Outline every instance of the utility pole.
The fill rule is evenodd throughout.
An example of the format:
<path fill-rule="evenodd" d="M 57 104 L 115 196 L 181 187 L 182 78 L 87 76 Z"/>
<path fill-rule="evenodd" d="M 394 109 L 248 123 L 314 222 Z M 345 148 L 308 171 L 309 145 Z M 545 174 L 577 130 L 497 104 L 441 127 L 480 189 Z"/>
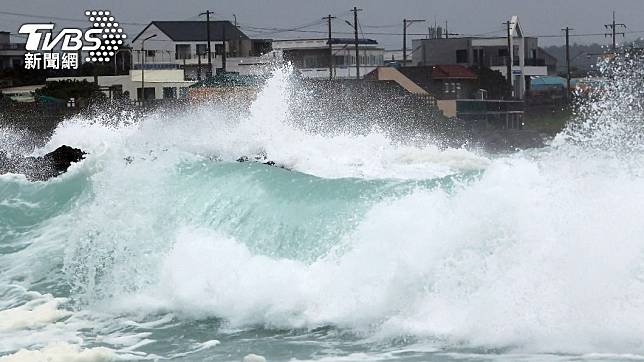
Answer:
<path fill-rule="evenodd" d="M 333 54 L 332 37 L 332 19 L 333 19 L 337 18 L 330 14 L 326 17 L 322 18 L 323 20 L 327 20 L 328 22 L 328 36 L 329 58 L 329 80 L 333 80 L 333 74 L 334 58 Z"/>
<path fill-rule="evenodd" d="M 446 19 L 445 24 L 445 38 L 448 39 L 449 39 L 449 36 L 452 35 L 456 36 L 460 34 L 454 33 L 449 33 L 448 28 L 448 22 Z"/>
<path fill-rule="evenodd" d="M 512 21 L 508 21 L 504 23 L 507 28 L 507 51 L 506 70 L 509 92 L 510 96 L 514 95 L 513 94 L 513 87 L 512 76 L 513 78 L 512 69 L 512 46 L 511 29 Z"/>
<path fill-rule="evenodd" d="M 221 23 L 223 28 L 222 31 L 223 43 L 222 62 L 222 69 L 223 73 L 226 73 L 227 53 L 227 41 L 226 30 L 228 21 L 225 21 Z"/>
<path fill-rule="evenodd" d="M 201 52 L 197 51 L 198 62 L 197 77 L 198 81 L 200 81 L 202 80 L 201 75 L 201 70 L 202 66 L 201 59 Z"/>
<path fill-rule="evenodd" d="M 404 18 L 406 19 L 403 19 L 403 62 L 402 66 L 406 66 L 407 62 L 407 29 L 411 24 L 421 22 L 425 22 L 425 20 L 408 19 Z"/>
<path fill-rule="evenodd" d="M 212 55 L 211 48 L 210 27 L 210 14 L 214 14 L 210 10 L 206 10 L 205 12 L 199 14 L 200 16 L 202 15 L 206 15 L 206 28 L 207 40 L 208 62 L 208 68 L 206 73 L 206 77 L 208 78 L 212 77 Z"/>
<path fill-rule="evenodd" d="M 611 24 L 606 24 L 604 25 L 607 30 L 610 30 L 610 33 L 605 33 L 605 37 L 613 35 L 612 36 L 612 50 L 615 51 L 617 46 L 616 41 L 616 36 L 619 35 L 625 36 L 625 32 L 617 32 L 617 27 L 620 27 L 624 29 L 627 28 L 625 24 L 621 24 L 616 23 L 615 16 L 615 11 L 613 11 L 613 15 L 612 22 Z"/>
<path fill-rule="evenodd" d="M 144 45 L 146 41 L 157 36 L 158 35 L 154 34 L 152 35 L 147 37 L 142 40 L 141 47 L 142 58 L 141 69 L 141 104 L 142 108 L 143 108 L 145 100 L 145 92 L 144 94 L 145 88 L 144 74 L 145 62 L 145 55 L 146 57 Z"/>
<path fill-rule="evenodd" d="M 354 14 L 354 25 L 355 45 L 356 67 L 356 79 L 360 79 L 360 65 L 359 48 L 358 27 L 358 20 L 357 15 L 358 11 L 362 11 L 362 9 L 357 9 L 359 8 L 355 7 L 351 10 Z"/>
<path fill-rule="evenodd" d="M 569 34 L 570 30 L 574 30 L 571 28 L 567 27 L 561 30 L 565 31 L 566 37 L 566 53 L 567 75 L 567 89 L 566 94 L 567 96 L 570 91 L 571 83 L 571 68 L 570 49 Z"/>

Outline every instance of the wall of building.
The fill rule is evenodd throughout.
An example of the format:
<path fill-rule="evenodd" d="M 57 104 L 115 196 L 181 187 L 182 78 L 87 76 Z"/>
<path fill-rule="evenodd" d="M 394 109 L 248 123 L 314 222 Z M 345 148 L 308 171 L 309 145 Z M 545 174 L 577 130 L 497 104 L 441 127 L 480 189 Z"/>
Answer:
<path fill-rule="evenodd" d="M 299 72 L 306 78 L 329 78 L 329 51 L 327 40 L 323 39 L 299 39 L 297 40 L 282 40 L 273 42 L 274 54 L 280 54 L 283 59 L 290 61 Z M 357 72 L 355 50 L 353 44 L 334 44 L 332 48 L 333 56 L 333 78 L 355 78 Z M 362 77 L 380 66 L 384 64 L 384 49 L 370 44 L 370 45 L 359 45 L 360 63 L 360 73 Z"/>
<path fill-rule="evenodd" d="M 445 117 L 456 117 L 457 113 L 456 100 L 437 100 L 437 105 L 438 107 L 442 112 Z"/>
<path fill-rule="evenodd" d="M 417 49 L 413 54 L 413 65 L 420 65 L 449 64 L 457 64 L 472 65 L 479 64 L 487 66 L 498 66 L 505 65 L 506 61 L 506 56 L 498 55 L 501 50 L 505 55 L 507 48 L 507 39 L 503 37 L 496 38 L 467 38 L 435 39 L 419 39 L 413 41 L 413 48 Z M 535 66 L 529 62 L 535 63 L 534 59 L 544 60 L 538 47 L 538 38 L 532 37 L 516 38 L 513 40 L 514 50 L 514 61 L 517 66 L 520 62 L 520 58 L 523 58 L 528 65 Z M 457 50 L 467 50 L 467 62 L 458 62 L 456 54 Z M 484 59 L 476 59 L 474 52 L 479 49 L 483 49 Z M 525 42 L 524 54 L 519 56 L 519 42 L 523 39 Z"/>
<path fill-rule="evenodd" d="M 4 32 L 0 32 L 0 69 L 4 69 L 15 68 L 23 67 L 24 61 L 24 57 L 25 51 L 24 44 L 20 43 L 11 43 L 10 34 L 9 32 Z"/>
<path fill-rule="evenodd" d="M 142 62 L 141 50 L 142 40 L 156 33 L 156 37 L 145 41 L 145 51 L 154 51 L 154 54 L 147 54 L 146 59 L 146 65 L 159 64 L 173 65 L 192 64 L 198 64 L 197 49 L 197 44 L 202 44 L 207 47 L 208 41 L 175 42 L 153 24 L 144 30 L 132 44 L 133 54 L 133 62 L 135 67 L 139 67 Z M 223 41 L 210 41 L 213 61 L 213 66 L 217 68 L 221 67 L 222 56 L 215 53 L 216 45 L 222 46 Z M 177 56 L 176 49 L 177 44 L 185 45 L 189 46 L 189 50 L 186 55 L 185 59 L 181 55 Z M 202 62 L 207 64 L 207 54 L 205 54 L 200 57 Z"/>
<path fill-rule="evenodd" d="M 457 64 L 456 50 L 468 50 L 470 47 L 470 40 L 466 38 L 454 38 L 452 39 L 416 39 L 412 41 L 412 48 L 415 50 L 412 55 L 412 63 L 417 66 L 420 65 L 451 64 Z"/>
<path fill-rule="evenodd" d="M 415 83 L 403 74 L 397 69 L 392 67 L 378 67 L 376 71 L 373 75 L 375 79 L 383 81 L 394 81 L 397 83 L 409 92 L 414 94 L 425 95 L 429 94 L 427 91 Z"/>
<path fill-rule="evenodd" d="M 182 70 L 145 70 L 144 74 L 145 80 L 145 89 L 149 88 L 154 89 L 154 99 L 164 99 L 164 88 L 173 88 L 177 98 L 187 95 L 188 89 L 194 82 L 183 80 L 184 76 Z M 129 75 L 109 76 L 100 76 L 97 78 L 99 87 L 106 87 L 119 88 L 123 94 L 128 93 L 130 101 L 137 101 L 137 96 L 141 87 L 141 70 L 132 70 Z M 47 82 L 52 81 L 71 80 L 93 82 L 95 77 L 87 76 L 89 77 L 61 77 L 47 78 Z M 107 96 L 111 93 L 107 90 L 103 90 Z"/>
<path fill-rule="evenodd" d="M 10 33 L 5 31 L 0 31 L 0 44 L 9 44 L 10 42 Z"/>

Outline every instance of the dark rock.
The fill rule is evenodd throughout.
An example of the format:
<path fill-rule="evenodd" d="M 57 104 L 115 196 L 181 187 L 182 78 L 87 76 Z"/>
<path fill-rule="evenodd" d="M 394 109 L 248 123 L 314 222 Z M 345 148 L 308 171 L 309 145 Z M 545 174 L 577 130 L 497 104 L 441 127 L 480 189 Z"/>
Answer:
<path fill-rule="evenodd" d="M 0 174 L 11 173 L 17 173 L 24 174 L 30 181 L 44 181 L 58 176 L 67 171 L 71 164 L 81 161 L 86 153 L 79 149 L 63 145 L 52 152 L 40 157 L 16 157 L 18 158 L 8 157 L 5 152 L 0 152 Z"/>
<path fill-rule="evenodd" d="M 235 161 L 240 162 L 253 162 L 260 163 L 265 165 L 272 166 L 284 169 L 289 170 L 286 166 L 279 164 L 271 160 L 268 160 L 266 156 L 264 154 L 260 154 L 258 155 L 251 157 L 253 158 L 246 156 L 242 156 Z"/>

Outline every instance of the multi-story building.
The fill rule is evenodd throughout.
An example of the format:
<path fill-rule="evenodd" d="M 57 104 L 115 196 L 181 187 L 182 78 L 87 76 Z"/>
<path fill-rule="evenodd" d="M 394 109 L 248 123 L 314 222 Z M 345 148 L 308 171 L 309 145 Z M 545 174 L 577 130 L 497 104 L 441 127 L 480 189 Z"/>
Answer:
<path fill-rule="evenodd" d="M 145 88 L 143 92 L 141 90 L 141 70 L 131 70 L 129 74 L 108 76 L 55 77 L 47 78 L 46 82 L 67 81 L 80 81 L 95 82 L 105 94 L 107 96 L 113 99 L 119 98 L 134 101 L 141 100 L 142 94 L 147 101 L 160 100 L 170 100 L 184 98 L 188 95 L 188 87 L 196 82 L 185 80 L 184 71 L 181 69 L 146 69 L 144 72 Z"/>
<path fill-rule="evenodd" d="M 411 94 L 432 99 L 440 111 L 447 117 L 455 117 L 464 121 L 469 125 L 474 125 L 486 127 L 519 129 L 523 127 L 524 101 L 498 100 L 490 100 L 485 98 L 485 90 L 481 89 L 478 76 L 470 69 L 462 65 L 448 64 L 444 65 L 402 67 L 379 67 L 365 77 L 369 79 L 384 81 L 394 81 Z"/>
<path fill-rule="evenodd" d="M 510 23 L 510 46 L 508 46 L 508 37 L 477 37 L 416 39 L 412 41 L 414 51 L 413 60 L 413 65 L 457 64 L 469 67 L 474 66 L 484 66 L 500 72 L 507 80 L 507 63 L 511 64 L 513 92 L 514 97 L 523 99 L 525 92 L 529 87 L 530 77 L 556 74 L 557 60 L 538 46 L 538 38 L 526 36 L 520 24 L 518 17 L 513 16 Z"/>
<path fill-rule="evenodd" d="M 406 51 L 407 58 L 405 62 L 404 58 L 405 58 L 404 54 L 403 49 L 399 49 L 387 50 L 384 51 L 384 64 L 392 66 L 409 66 L 413 65 L 412 60 L 412 56 L 413 50 L 408 48 Z"/>
<path fill-rule="evenodd" d="M 10 39 L 10 32 L 0 31 L 0 69 L 4 69 L 22 67 L 24 63 L 25 45 L 24 43 L 12 43 Z"/>
<path fill-rule="evenodd" d="M 140 69 L 143 63 L 146 69 L 184 69 L 186 78 L 195 80 L 203 77 L 207 74 L 208 62 L 208 33 L 210 33 L 210 44 L 213 74 L 220 70 L 232 71 L 244 74 L 249 74 L 253 72 L 255 66 L 262 65 L 267 62 L 259 57 L 271 50 L 271 41 L 264 39 L 251 39 L 229 21 L 210 21 L 208 30 L 206 21 L 153 21 L 142 30 L 132 41 L 133 62 L 134 69 Z M 144 49 L 142 41 L 151 36 L 155 36 L 145 42 Z M 224 64 L 224 53 L 226 60 Z"/>
<path fill-rule="evenodd" d="M 322 39 L 306 39 L 274 40 L 272 44 L 274 51 L 280 52 L 285 60 L 291 61 L 295 68 L 306 78 L 329 78 L 330 68 L 333 73 L 333 78 L 355 78 L 357 73 L 355 46 L 355 39 L 331 38 L 331 49 L 329 45 L 329 38 Z M 361 78 L 384 63 L 384 48 L 378 46 L 377 41 L 370 39 L 358 39 L 359 66 Z"/>

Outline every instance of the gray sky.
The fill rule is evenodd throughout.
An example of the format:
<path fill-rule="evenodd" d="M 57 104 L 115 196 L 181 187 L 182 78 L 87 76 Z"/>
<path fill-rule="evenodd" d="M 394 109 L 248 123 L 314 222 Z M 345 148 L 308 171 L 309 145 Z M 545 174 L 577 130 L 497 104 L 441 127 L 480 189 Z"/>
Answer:
<path fill-rule="evenodd" d="M 153 20 L 198 20 L 197 14 L 207 8 L 215 12 L 215 20 L 232 19 L 235 13 L 243 31 L 250 36 L 278 39 L 302 37 L 323 37 L 327 27 L 320 18 L 330 13 L 338 17 L 333 26 L 336 32 L 352 32 L 351 28 L 342 19 L 352 20 L 350 10 L 354 5 L 364 10 L 358 14 L 363 33 L 402 33 L 402 18 L 427 19 L 427 24 L 415 24 L 408 29 L 410 33 L 426 33 L 428 25 L 449 21 L 449 29 L 452 33 L 503 35 L 503 22 L 513 15 L 519 15 L 525 32 L 531 35 L 558 35 L 562 27 L 569 26 L 575 29 L 574 34 L 604 33 L 603 25 L 611 22 L 612 10 L 617 11 L 617 22 L 627 24 L 627 41 L 644 36 L 644 0 L 441 0 L 364 0 L 352 1 L 330 0 L 99 0 L 83 1 L 79 0 L 0 0 L 0 30 L 8 30 L 15 34 L 21 24 L 27 22 L 48 22 L 44 19 L 5 14 L 6 12 L 27 14 L 52 18 L 57 27 L 79 25 L 83 23 L 62 20 L 57 18 L 83 19 L 83 9 L 110 9 L 120 23 L 147 23 Z M 401 35 L 387 35 L 367 34 L 364 36 L 376 39 L 388 49 L 401 48 Z M 573 37 L 573 42 L 586 43 L 592 42 L 609 43 L 602 35 Z M 302 29 L 310 32 L 277 32 L 273 30 L 252 30 L 247 27 L 290 29 L 300 26 L 318 23 Z M 540 45 L 563 44 L 563 37 L 540 38 Z M 123 24 L 131 39 L 143 26 Z M 347 34 L 337 34 L 337 36 L 352 36 Z M 411 40 L 422 36 L 410 36 Z"/>

